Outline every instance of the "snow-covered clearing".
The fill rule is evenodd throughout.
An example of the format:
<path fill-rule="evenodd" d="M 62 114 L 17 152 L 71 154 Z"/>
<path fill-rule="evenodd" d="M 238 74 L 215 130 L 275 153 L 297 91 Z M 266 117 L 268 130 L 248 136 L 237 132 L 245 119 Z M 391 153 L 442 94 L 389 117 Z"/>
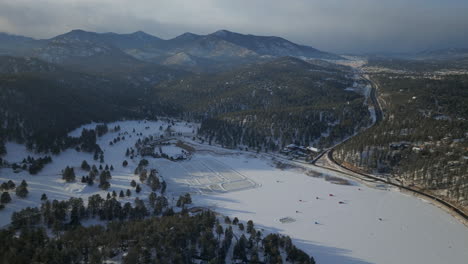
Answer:
<path fill-rule="evenodd" d="M 45 192 L 49 199 L 63 200 L 72 197 L 81 197 L 86 203 L 88 197 L 98 193 L 104 197 L 114 190 L 118 193 L 123 189 L 124 193 L 129 188 L 132 192 L 132 196 L 118 199 L 123 202 L 132 201 L 137 197 L 147 198 L 151 190 L 146 184 L 140 184 L 142 190 L 139 194 L 135 194 L 135 188 L 130 187 L 130 181 L 134 180 L 139 183 L 139 177 L 133 173 L 140 160 L 140 156 L 133 159 L 125 156 L 126 149 L 134 146 L 137 140 L 146 136 L 165 134 L 167 126 L 171 125 L 172 130 L 188 137 L 193 136 L 193 131 L 197 131 L 197 125 L 183 122 L 177 122 L 173 125 L 164 121 L 151 122 L 147 121 L 124 121 L 108 124 L 109 130 L 118 124 L 121 128 L 120 132 L 110 132 L 98 138 L 97 142 L 103 151 L 105 159 L 103 163 L 93 160 L 93 153 L 78 152 L 73 149 L 69 149 L 57 155 L 52 155 L 53 162 L 45 166 L 43 170 L 36 175 L 30 175 L 26 170 L 16 174 L 9 168 L 0 168 L 0 183 L 12 179 L 18 186 L 23 179 L 27 181 L 29 193 L 27 199 L 20 199 L 12 191 L 10 194 L 13 200 L 0 213 L 0 227 L 9 223 L 12 212 L 28 207 L 35 207 L 40 205 L 40 197 Z M 91 165 L 107 165 L 115 167 L 112 172 L 111 187 L 106 191 L 101 190 L 96 181 L 92 187 L 80 181 L 81 177 L 89 173 L 80 169 L 83 159 Z M 3 158 L 10 163 L 21 162 L 26 156 L 39 157 L 45 154 L 37 154 L 29 152 L 25 146 L 10 142 L 6 144 L 7 154 Z M 66 183 L 61 177 L 61 172 L 67 166 L 75 167 L 76 183 Z M 98 125 L 94 123 L 79 128 L 69 133 L 70 136 L 77 137 L 81 134 L 82 128 L 93 129 Z M 108 143 L 120 134 L 126 138 L 112 145 Z M 124 160 L 128 161 L 128 167 L 121 166 Z"/>
<path fill-rule="evenodd" d="M 164 159 L 155 159 L 152 164 L 156 167 L 167 182 L 169 186 L 178 186 L 178 188 L 172 190 L 180 193 L 189 192 L 203 193 L 226 192 L 254 188 L 257 184 L 243 175 L 236 171 L 226 164 L 215 159 L 211 156 L 195 155 L 191 160 L 182 162 L 175 163 Z"/>
<path fill-rule="evenodd" d="M 155 167 L 167 182 L 169 198 L 191 191 L 194 206 L 205 206 L 225 215 L 243 220 L 253 220 L 257 228 L 263 228 L 265 232 L 277 232 L 291 236 L 297 245 L 315 258 L 318 263 L 465 263 L 468 258 L 468 229 L 449 214 L 422 200 L 390 189 L 378 189 L 367 187 L 355 182 L 350 185 L 338 185 L 327 181 L 322 177 L 307 176 L 307 171 L 292 167 L 284 170 L 277 169 L 271 156 L 224 149 L 213 146 L 202 145 L 192 140 L 193 132 L 198 126 L 181 122 L 173 126 L 173 131 L 183 133 L 179 138 L 194 147 L 196 151 L 186 160 L 177 162 L 161 158 L 148 158 L 151 167 Z M 27 180 L 30 193 L 26 200 L 12 195 L 13 200 L 0 214 L 0 225 L 8 224 L 12 212 L 28 206 L 40 205 L 40 195 L 45 192 L 52 199 L 67 199 L 72 196 L 86 197 L 96 193 L 108 194 L 95 185 L 90 187 L 78 181 L 74 183 L 65 183 L 59 175 L 61 170 L 68 165 L 74 165 L 78 178 L 85 173 L 78 168 L 83 160 L 99 166 L 99 161 L 94 161 L 91 154 L 68 150 L 54 158 L 38 175 L 32 176 L 24 172 L 16 174 L 10 169 L 0 169 L 0 182 L 12 179 L 18 184 L 23 179 Z M 167 126 L 166 122 L 125 121 L 107 125 L 111 128 L 117 124 L 121 126 L 121 133 L 127 132 L 126 139 L 110 146 L 108 142 L 114 139 L 119 133 L 111 132 L 99 138 L 98 142 L 104 151 L 105 164 L 114 165 L 109 192 L 130 189 L 130 180 L 139 178 L 133 172 L 141 157 L 132 159 L 125 157 L 125 149 L 133 147 L 141 132 L 145 136 L 163 134 Z M 7 161 L 19 161 L 29 154 L 21 145 L 9 143 Z M 141 183 L 143 190 L 138 196 L 147 198 L 150 188 Z M 125 168 L 121 166 L 125 158 L 130 164 Z M 132 197 L 123 199 L 133 200 L 136 196 L 132 188 Z M 81 130 L 77 129 L 72 135 L 78 136 Z M 323 169 L 318 169 L 316 175 L 323 173 Z M 330 172 L 331 176 L 342 177 Z M 86 127 L 94 128 L 95 124 Z"/>

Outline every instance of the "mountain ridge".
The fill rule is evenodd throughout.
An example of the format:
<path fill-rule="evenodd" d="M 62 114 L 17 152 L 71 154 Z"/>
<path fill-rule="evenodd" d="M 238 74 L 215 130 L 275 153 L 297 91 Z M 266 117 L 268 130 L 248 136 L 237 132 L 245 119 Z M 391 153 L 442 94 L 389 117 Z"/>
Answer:
<path fill-rule="evenodd" d="M 185 53 L 191 56 L 218 61 L 225 61 L 235 59 L 242 61 L 256 59 L 264 57 L 275 57 L 290 56 L 304 58 L 308 58 L 338 60 L 343 58 L 335 54 L 321 51 L 312 47 L 294 43 L 281 37 L 271 36 L 260 36 L 238 33 L 225 30 L 221 30 L 205 35 L 200 35 L 188 32 L 170 39 L 163 39 L 142 31 L 137 31 L 132 33 L 122 34 L 111 32 L 100 33 L 79 29 L 75 29 L 68 32 L 46 39 L 37 39 L 0 33 L 0 38 L 8 36 L 8 42 L 0 47 L 0 52 L 11 55 L 27 56 L 36 56 L 51 62 L 56 62 L 62 60 L 58 58 L 49 58 L 48 53 L 54 53 L 58 56 L 76 55 L 76 50 L 82 49 L 79 57 L 88 53 L 89 56 L 107 51 L 118 53 L 117 49 L 134 58 L 146 62 L 157 63 L 163 61 L 170 57 L 180 53 Z M 71 46 L 69 51 L 64 50 L 67 44 Z M 80 48 L 72 46 L 79 43 Z M 55 45 L 54 50 L 49 49 Z M 20 49 L 16 47 L 25 47 Z"/>

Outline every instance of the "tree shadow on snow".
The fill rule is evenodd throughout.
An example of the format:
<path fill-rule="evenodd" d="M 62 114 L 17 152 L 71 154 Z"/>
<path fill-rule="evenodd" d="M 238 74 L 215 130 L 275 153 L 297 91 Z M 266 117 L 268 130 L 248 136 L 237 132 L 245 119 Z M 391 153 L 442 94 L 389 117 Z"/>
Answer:
<path fill-rule="evenodd" d="M 308 241 L 297 239 L 292 238 L 294 244 L 299 248 L 303 250 L 313 257 L 317 263 L 327 264 L 328 263 L 332 264 L 336 263 L 345 264 L 371 264 L 371 262 L 356 258 L 352 257 L 352 251 L 347 249 L 339 248 L 317 244 L 311 241 Z"/>

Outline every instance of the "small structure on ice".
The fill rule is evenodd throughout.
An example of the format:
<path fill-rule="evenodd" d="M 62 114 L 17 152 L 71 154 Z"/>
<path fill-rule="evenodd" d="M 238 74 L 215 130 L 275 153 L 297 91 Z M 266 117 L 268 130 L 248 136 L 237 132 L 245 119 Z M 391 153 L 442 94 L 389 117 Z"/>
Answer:
<path fill-rule="evenodd" d="M 291 223 L 297 221 L 293 218 L 291 217 L 284 217 L 279 220 L 279 221 L 284 224 L 287 223 Z"/>

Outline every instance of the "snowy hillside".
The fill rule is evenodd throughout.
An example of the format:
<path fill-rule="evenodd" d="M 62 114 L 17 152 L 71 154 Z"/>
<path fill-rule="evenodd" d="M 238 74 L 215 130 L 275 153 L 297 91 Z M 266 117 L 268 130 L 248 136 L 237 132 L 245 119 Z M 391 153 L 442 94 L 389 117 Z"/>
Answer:
<path fill-rule="evenodd" d="M 381 185 L 372 187 L 364 186 L 313 166 L 302 167 L 265 154 L 226 149 L 201 143 L 196 136 L 199 125 L 162 119 L 158 121 L 125 121 L 107 124 L 109 131 L 96 140 L 103 152 L 103 162 L 94 159 L 92 154 L 70 149 L 52 157 L 53 161 L 36 175 L 30 175 L 25 171 L 14 173 L 11 168 L 0 168 L 0 183 L 12 180 L 18 185 L 23 179 L 27 181 L 29 193 L 23 200 L 11 192 L 12 201 L 0 213 L 0 226 L 8 225 L 12 213 L 23 208 L 39 206 L 41 194 L 46 193 L 49 199 L 65 200 L 71 197 L 81 197 L 86 201 L 89 196 L 98 193 L 104 197 L 108 192 L 132 189 L 132 196 L 118 199 L 131 202 L 137 197 L 145 199 L 152 190 L 145 184 L 141 184 L 141 193 L 134 192 L 130 185 L 131 180 L 139 181 L 139 177 L 133 173 L 140 162 L 142 153 L 149 162 L 148 168 L 155 168 L 160 178 L 167 181 L 167 194 L 170 204 L 174 205 L 174 198 L 185 192 L 192 192 L 193 206 L 210 208 L 223 215 L 244 220 L 253 220 L 258 228 L 264 229 L 264 233 L 275 232 L 290 236 L 298 247 L 314 257 L 318 263 L 446 263 L 449 258 L 451 263 L 464 263 L 468 257 L 468 229 L 447 213 L 426 202 Z M 97 183 L 91 186 L 78 180 L 87 173 L 79 167 L 84 159 L 91 165 L 113 166 L 110 188 L 106 191 L 100 189 Z M 39 157 L 44 155 L 31 153 L 22 145 L 10 142 L 6 145 L 8 154 L 3 158 L 10 163 L 19 163 L 28 156 Z M 68 166 L 74 167 L 77 181 L 68 183 L 62 180 L 61 171 Z M 97 124 L 89 124 L 70 132 L 70 136 L 77 137 L 81 135 L 83 128 L 94 129 Z M 136 149 L 135 153 L 126 155 L 127 149 Z M 123 166 L 123 160 L 128 161 L 128 166 Z M 113 127 L 121 128 L 114 132 Z"/>
<path fill-rule="evenodd" d="M 152 63 L 175 66 L 182 69 L 197 72 L 209 71 L 209 72 L 273 58 L 274 57 L 291 56 L 299 58 L 308 58 L 338 60 L 345 59 L 338 55 L 318 50 L 310 46 L 300 45 L 279 37 L 249 35 L 222 30 L 206 35 L 199 35 L 191 33 L 186 33 L 171 39 L 165 40 L 141 31 L 128 34 L 90 32 L 76 29 L 49 39 L 37 40 L 26 37 L 8 35 L 0 32 L 0 54 L 27 56 L 32 56 L 46 61 L 81 70 L 89 71 L 88 66 L 94 71 L 105 72 L 123 68 L 128 70 Z M 95 64 L 100 65 L 106 69 L 95 68 Z M 197 68 L 193 67 L 196 62 Z"/>

